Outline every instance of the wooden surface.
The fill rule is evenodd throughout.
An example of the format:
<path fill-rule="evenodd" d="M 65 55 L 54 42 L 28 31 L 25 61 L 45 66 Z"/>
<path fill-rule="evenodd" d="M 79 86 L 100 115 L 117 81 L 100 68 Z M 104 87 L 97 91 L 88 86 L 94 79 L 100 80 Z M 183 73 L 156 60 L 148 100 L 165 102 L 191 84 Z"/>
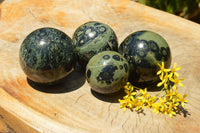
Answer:
<path fill-rule="evenodd" d="M 86 132 L 123 133 L 131 133 L 160 132 L 164 133 L 175 132 L 185 133 L 192 132 L 196 133 L 200 131 L 200 64 L 200 25 L 164 12 L 144 6 L 129 0 L 36 0 L 1 0 L 0 11 L 0 132 L 33 133 L 53 133 L 78 132 L 82 133 Z M 78 26 L 90 20 L 96 20 L 110 25 L 115 31 L 120 44 L 126 36 L 131 33 L 140 30 L 150 30 L 158 33 L 166 39 L 171 49 L 172 55 L 172 63 L 176 62 L 182 68 L 179 72 L 182 78 L 185 78 L 184 84 L 184 88 L 179 89 L 180 93 L 188 93 L 187 99 L 189 102 L 185 107 L 187 113 L 178 115 L 173 118 L 161 114 L 157 115 L 153 113 L 151 109 L 146 109 L 144 114 L 139 114 L 129 111 L 124 112 L 123 109 L 118 109 L 119 104 L 116 99 L 121 96 L 103 97 L 91 92 L 90 88 L 85 80 L 84 75 L 78 71 L 73 72 L 66 80 L 66 83 L 48 88 L 37 87 L 27 81 L 26 77 L 20 67 L 18 59 L 19 48 L 23 40 L 29 33 L 38 28 L 43 27 L 53 27 L 61 30 L 72 37 L 73 33 Z"/>

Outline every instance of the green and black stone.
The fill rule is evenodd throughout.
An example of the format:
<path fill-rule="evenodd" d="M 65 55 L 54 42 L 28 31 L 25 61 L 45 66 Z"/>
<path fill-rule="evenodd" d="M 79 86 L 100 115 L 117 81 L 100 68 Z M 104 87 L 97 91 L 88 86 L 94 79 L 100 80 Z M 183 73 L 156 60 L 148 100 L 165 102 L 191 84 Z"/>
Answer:
<path fill-rule="evenodd" d="M 158 76 L 156 75 L 158 70 L 160 69 L 157 63 L 161 64 L 161 62 L 164 62 L 166 68 L 169 68 L 171 63 L 171 54 L 170 49 L 165 39 L 156 33 L 149 31 L 139 31 L 129 35 L 121 44 L 119 48 L 119 52 L 126 58 L 129 64 L 130 68 L 130 72 L 129 81 L 135 84 L 140 85 L 147 85 L 155 83 L 159 80 Z"/>
<path fill-rule="evenodd" d="M 29 79 L 35 82 L 40 83 L 52 83 L 61 79 L 65 77 L 73 71 L 75 63 L 76 62 L 74 56 L 75 58 L 74 45 L 73 47 L 71 38 L 61 31 L 53 28 L 42 28 L 34 31 L 27 36 L 23 42 L 20 48 L 20 52 L 19 54 L 20 60 L 20 64 L 23 70 Z"/>
<path fill-rule="evenodd" d="M 92 57 L 87 65 L 86 70 L 86 78 L 92 89 L 93 90 L 96 92 L 103 94 L 110 94 L 119 91 L 125 85 L 128 80 L 129 70 L 129 66 L 127 60 L 120 54 L 114 51 L 104 51 Z"/>
<path fill-rule="evenodd" d="M 117 38 L 114 32 L 108 25 L 98 22 L 94 21 L 90 21 L 78 27 L 74 33 L 72 40 L 73 40 L 73 43 L 76 47 L 76 51 L 78 56 L 78 60 L 79 64 L 85 68 L 87 64 L 91 57 L 100 52 L 109 50 L 112 51 L 117 51 L 118 49 L 118 43 Z"/>

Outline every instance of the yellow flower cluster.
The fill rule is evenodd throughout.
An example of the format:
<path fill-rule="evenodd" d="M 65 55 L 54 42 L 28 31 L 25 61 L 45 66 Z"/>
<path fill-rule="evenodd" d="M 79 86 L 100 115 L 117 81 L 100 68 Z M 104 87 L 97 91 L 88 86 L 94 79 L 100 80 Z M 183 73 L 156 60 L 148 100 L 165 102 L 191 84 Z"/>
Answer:
<path fill-rule="evenodd" d="M 184 103 L 189 102 L 184 98 L 188 95 L 184 93 L 183 97 L 179 92 L 178 94 L 178 85 L 182 87 L 184 85 L 180 82 L 184 80 L 185 79 L 178 79 L 179 75 L 176 71 L 181 69 L 181 67 L 176 67 L 176 63 L 175 62 L 172 69 L 165 69 L 164 64 L 162 61 L 162 65 L 158 64 L 160 68 L 160 69 L 157 73 L 161 81 L 157 85 L 158 87 L 162 87 L 161 91 L 157 94 L 153 96 L 150 96 L 147 92 L 147 88 L 143 89 L 131 85 L 129 81 L 124 87 L 124 90 L 126 94 L 127 95 L 122 98 L 124 99 L 119 99 L 119 102 L 122 104 L 118 107 L 120 108 L 124 108 L 124 111 L 126 111 L 126 108 L 133 110 L 134 107 L 136 111 L 143 111 L 144 107 L 149 108 L 153 108 L 153 112 L 157 114 L 160 112 L 164 114 L 168 114 L 171 117 L 175 115 L 180 107 L 184 107 Z M 165 95 L 161 97 L 158 96 L 164 91 L 165 91 Z"/>

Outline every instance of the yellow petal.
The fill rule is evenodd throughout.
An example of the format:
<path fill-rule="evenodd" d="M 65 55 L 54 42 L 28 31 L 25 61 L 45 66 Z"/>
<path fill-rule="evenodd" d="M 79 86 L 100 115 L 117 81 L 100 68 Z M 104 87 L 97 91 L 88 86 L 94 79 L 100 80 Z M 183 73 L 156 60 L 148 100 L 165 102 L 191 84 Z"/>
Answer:
<path fill-rule="evenodd" d="M 166 94 L 169 94 L 171 92 L 168 90 L 166 90 Z"/>
<path fill-rule="evenodd" d="M 176 72 L 174 72 L 175 76 L 178 77 L 179 77 L 179 74 Z"/>
<path fill-rule="evenodd" d="M 124 89 L 128 89 L 128 86 L 126 85 L 125 84 Z"/>
<path fill-rule="evenodd" d="M 171 113 L 174 115 L 176 115 L 176 112 L 172 111 Z"/>
<path fill-rule="evenodd" d="M 185 94 L 184 93 L 183 98 L 187 97 L 187 94 Z"/>
<path fill-rule="evenodd" d="M 177 71 L 181 69 L 181 68 L 182 67 L 178 67 L 174 69 Z"/>
<path fill-rule="evenodd" d="M 120 109 L 124 107 L 122 106 L 121 104 L 119 107 Z"/>
<path fill-rule="evenodd" d="M 171 113 L 168 115 L 172 118 L 173 115 Z"/>
<path fill-rule="evenodd" d="M 161 70 L 160 69 L 157 73 L 157 75 L 160 75 L 161 74 Z"/>
<path fill-rule="evenodd" d="M 164 62 L 162 62 L 162 67 L 164 67 Z"/>
<path fill-rule="evenodd" d="M 163 71 L 168 72 L 170 71 L 170 69 L 166 69 Z"/>
<path fill-rule="evenodd" d="M 157 87 L 158 87 L 162 86 L 163 82 L 159 82 L 157 85 Z"/>
<path fill-rule="evenodd" d="M 154 113 L 157 111 L 154 107 L 153 112 Z"/>
<path fill-rule="evenodd" d="M 176 68 L 177 63 L 176 62 L 173 64 L 173 68 Z"/>
<path fill-rule="evenodd" d="M 177 90 L 175 89 L 177 88 L 175 84 L 172 88 L 173 90 Z"/>
<path fill-rule="evenodd" d="M 135 95 L 137 94 L 137 92 L 133 92 L 130 94 Z"/>
<path fill-rule="evenodd" d="M 178 101 L 175 105 L 176 106 L 180 105 L 179 104 Z"/>
<path fill-rule="evenodd" d="M 183 87 L 183 84 L 182 83 L 178 83 L 179 85 L 179 86 Z"/>
<path fill-rule="evenodd" d="M 184 107 L 184 102 L 181 103 L 182 107 Z"/>
<path fill-rule="evenodd" d="M 174 117 L 172 116 L 177 114 L 173 111 L 172 110 L 169 114 L 170 117 Z"/>
<path fill-rule="evenodd" d="M 158 98 L 160 99 L 158 100 L 163 101 L 161 97 Z"/>
<path fill-rule="evenodd" d="M 172 78 L 168 79 L 173 82 L 174 82 L 176 81 Z"/>

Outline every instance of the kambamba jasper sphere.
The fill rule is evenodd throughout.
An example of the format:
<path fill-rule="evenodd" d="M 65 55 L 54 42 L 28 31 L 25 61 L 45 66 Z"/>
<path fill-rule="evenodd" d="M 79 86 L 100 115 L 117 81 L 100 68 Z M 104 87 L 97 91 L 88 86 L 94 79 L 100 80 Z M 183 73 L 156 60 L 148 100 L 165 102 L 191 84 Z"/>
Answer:
<path fill-rule="evenodd" d="M 92 89 L 93 90 L 96 92 L 103 94 L 110 94 L 119 91 L 125 85 L 128 80 L 129 70 L 129 66 L 127 60 L 120 54 L 116 52 L 112 51 L 104 51 L 92 57 L 87 65 L 86 70 L 86 78 Z"/>
<path fill-rule="evenodd" d="M 139 31 L 129 35 L 121 44 L 119 48 L 119 52 L 126 58 L 129 64 L 130 68 L 130 79 L 129 77 L 130 82 L 137 84 L 145 84 L 147 85 L 152 83 L 156 83 L 159 79 L 157 75 L 157 71 L 160 69 L 157 63 L 161 64 L 161 62 L 164 62 L 166 68 L 170 67 L 171 61 L 171 54 L 170 49 L 165 39 L 156 33 L 149 31 Z"/>
<path fill-rule="evenodd" d="M 117 51 L 118 49 L 118 43 L 117 38 L 114 32 L 108 25 L 98 22 L 94 21 L 90 21 L 90 22 L 85 23 L 79 27 L 78 27 L 74 33 L 72 40 L 73 40 L 73 43 L 76 47 L 76 51 L 78 56 L 78 60 L 79 64 L 83 66 L 83 68 L 85 68 L 88 62 L 91 58 L 91 57 L 100 52 L 109 50 L 113 51 Z"/>
<path fill-rule="evenodd" d="M 72 72 L 74 68 L 75 63 L 74 46 L 72 45 L 72 41 L 69 36 L 68 36 L 63 32 L 59 30 L 52 28 L 42 28 L 34 31 L 27 36 L 21 45 L 19 57 L 20 57 L 20 64 L 23 70 L 29 79 L 35 82 L 42 83 L 52 83 L 59 80 L 63 78 Z"/>

